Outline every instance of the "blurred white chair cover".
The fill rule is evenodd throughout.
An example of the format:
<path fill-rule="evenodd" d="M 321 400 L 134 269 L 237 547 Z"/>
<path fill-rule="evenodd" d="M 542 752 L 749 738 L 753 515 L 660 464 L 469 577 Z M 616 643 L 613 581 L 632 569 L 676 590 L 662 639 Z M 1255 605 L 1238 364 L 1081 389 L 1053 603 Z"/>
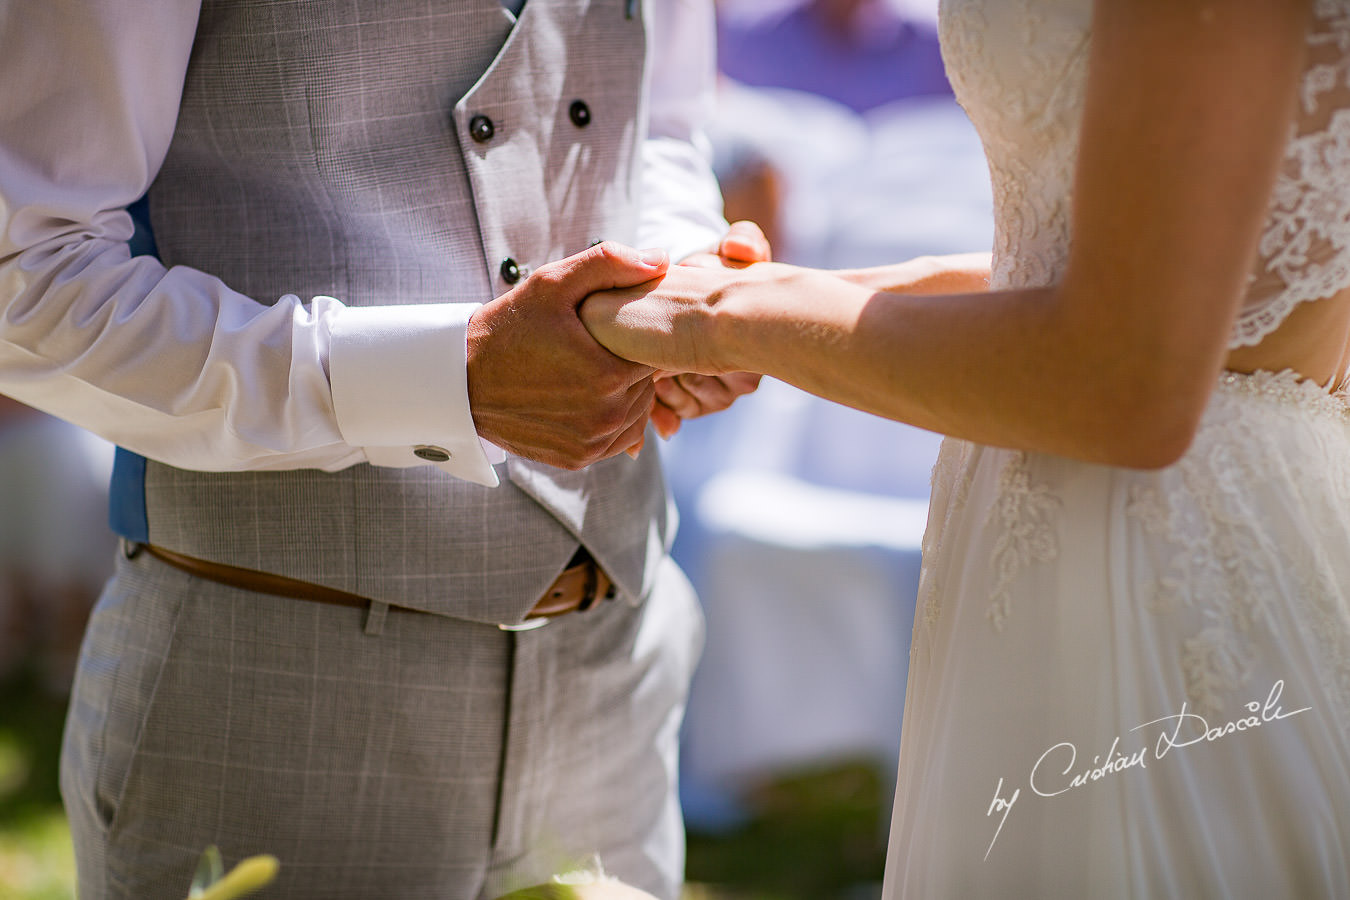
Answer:
<path fill-rule="evenodd" d="M 683 522 L 675 551 L 700 592 L 708 622 L 707 647 L 692 690 L 686 723 L 683 770 L 686 812 L 695 827 L 725 825 L 744 789 L 779 772 L 832 760 L 872 758 L 887 776 L 895 766 L 929 481 L 940 436 L 832 404 L 767 378 L 759 391 L 718 416 L 692 421 L 664 449 Z M 860 116 L 831 101 L 792 91 L 731 86 L 724 92 L 717 141 L 750 147 L 781 172 L 785 186 L 778 259 L 829 268 L 883 264 L 924 254 L 987 250 L 992 244 L 991 200 L 986 164 L 974 129 L 954 101 L 940 97 L 897 101 Z"/>

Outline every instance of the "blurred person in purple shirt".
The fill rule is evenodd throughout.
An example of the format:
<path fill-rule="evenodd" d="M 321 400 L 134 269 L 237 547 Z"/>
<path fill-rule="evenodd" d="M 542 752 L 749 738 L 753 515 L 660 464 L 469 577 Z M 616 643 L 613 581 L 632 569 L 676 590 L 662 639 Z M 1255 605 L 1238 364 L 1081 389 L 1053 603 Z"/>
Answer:
<path fill-rule="evenodd" d="M 745 85 L 796 89 L 824 96 L 861 113 L 894 100 L 920 96 L 950 96 L 951 90 L 944 73 L 937 35 L 936 0 L 721 0 L 718 5 L 719 66 L 723 74 Z"/>

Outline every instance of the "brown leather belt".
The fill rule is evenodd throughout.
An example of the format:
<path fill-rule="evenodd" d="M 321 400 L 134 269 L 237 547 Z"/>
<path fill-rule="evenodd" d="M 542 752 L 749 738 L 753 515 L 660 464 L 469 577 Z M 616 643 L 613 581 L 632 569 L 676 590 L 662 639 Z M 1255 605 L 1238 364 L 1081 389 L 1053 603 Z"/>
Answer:
<path fill-rule="evenodd" d="M 197 577 L 247 591 L 350 608 L 367 609 L 372 602 L 369 598 L 321 585 L 270 573 L 226 565 L 183 555 L 151 544 L 127 543 L 125 552 L 130 559 L 142 551 L 168 565 Z M 583 547 L 579 549 L 567 566 L 528 614 L 526 621 L 553 618 L 573 612 L 585 612 L 599 599 L 613 599 L 617 590 L 604 571 Z M 423 612 L 391 604 L 389 609 L 409 612 Z"/>

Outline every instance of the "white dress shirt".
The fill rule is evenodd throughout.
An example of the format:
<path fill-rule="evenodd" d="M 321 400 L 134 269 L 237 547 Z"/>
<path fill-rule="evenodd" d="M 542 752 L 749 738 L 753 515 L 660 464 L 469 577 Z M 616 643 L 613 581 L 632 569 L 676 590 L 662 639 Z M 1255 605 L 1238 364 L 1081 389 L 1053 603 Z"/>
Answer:
<path fill-rule="evenodd" d="M 44 0 L 7 6 L 0 15 L 0 225 L 0 391 L 146 456 L 181 468 L 214 471 L 314 468 L 332 471 L 363 462 L 392 466 L 427 465 L 411 449 L 430 442 L 451 451 L 450 461 L 435 465 L 456 476 L 492 486 L 501 452 L 478 440 L 466 396 L 466 323 L 480 304 L 396 305 L 354 308 L 333 297 L 249 298 L 208 273 L 129 255 L 133 226 L 125 208 L 146 192 L 168 149 L 197 22 L 198 3 Z M 652 70 L 649 136 L 642 148 L 643 200 L 638 245 L 665 247 L 675 259 L 714 245 L 725 227 L 701 129 L 713 100 L 714 40 L 709 0 L 655 0 L 647 36 Z"/>

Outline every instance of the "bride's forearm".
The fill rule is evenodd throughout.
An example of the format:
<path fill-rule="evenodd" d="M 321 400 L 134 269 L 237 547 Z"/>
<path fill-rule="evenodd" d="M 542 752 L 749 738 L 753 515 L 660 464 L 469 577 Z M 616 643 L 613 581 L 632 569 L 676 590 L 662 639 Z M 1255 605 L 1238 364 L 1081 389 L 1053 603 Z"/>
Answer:
<path fill-rule="evenodd" d="M 877 291 L 819 270 L 763 262 L 739 271 L 673 267 L 659 283 L 594 295 L 579 310 L 594 337 L 615 354 L 661 370 L 717 374 L 739 371 L 765 373 L 823 397 L 892 419 L 986 444 L 1047 452 L 1092 462 L 1139 467 L 1166 466 L 1187 447 L 1222 363 L 1232 298 L 1216 293 L 1209 306 L 1176 302 L 1199 294 L 1199 285 L 1163 294 L 1125 281 L 1110 295 L 1112 281 L 1090 272 L 1068 285 L 928 296 Z M 1154 302 L 1167 316 L 1139 307 Z"/>
<path fill-rule="evenodd" d="M 1043 451 L 1099 463 L 1141 467 L 1165 465 L 1186 448 L 1193 430 L 1198 398 L 1207 393 L 1213 375 L 1195 375 L 1194 351 L 1168 338 L 1151 354 L 1121 354 L 1112 349 L 1153 340 L 1152 333 L 1129 334 L 1121 320 L 1084 314 L 1055 287 L 928 297 L 878 292 L 822 273 L 798 270 L 770 281 L 747 279 L 729 287 L 717 306 L 706 338 L 720 364 L 762 372 L 816 394 L 878 415 L 987 444 Z"/>
<path fill-rule="evenodd" d="M 921 256 L 900 263 L 859 269 L 836 270 L 832 274 L 850 283 L 881 292 L 916 294 L 947 294 L 974 293 L 987 289 L 991 265 L 991 254 L 986 251 L 958 254 Z"/>

